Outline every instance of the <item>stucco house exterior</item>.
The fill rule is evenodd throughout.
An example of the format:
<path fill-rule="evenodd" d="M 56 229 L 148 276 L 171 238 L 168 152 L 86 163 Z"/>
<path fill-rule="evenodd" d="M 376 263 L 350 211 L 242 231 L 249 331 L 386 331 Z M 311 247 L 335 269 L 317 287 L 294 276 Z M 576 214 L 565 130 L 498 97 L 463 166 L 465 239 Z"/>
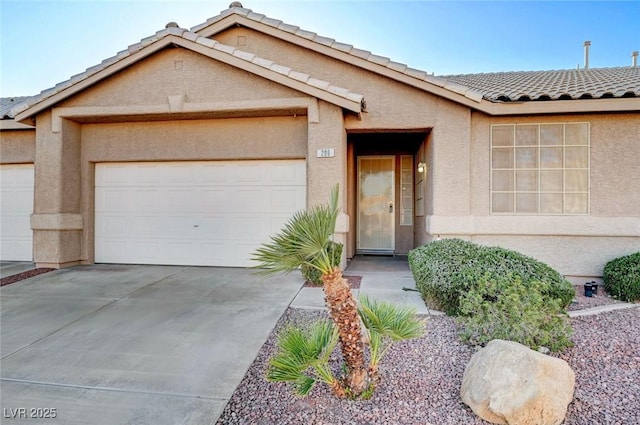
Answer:
<path fill-rule="evenodd" d="M 78 75 L 34 97 L 3 100 L 0 127 L 0 153 L 2 176 L 2 260 L 33 260 L 39 267 L 60 267 L 96 263 L 116 263 L 251 266 L 250 253 L 296 211 L 327 200 L 331 186 L 340 183 L 342 211 L 335 238 L 344 243 L 346 259 L 360 253 L 402 254 L 433 239 L 454 237 L 515 249 L 546 262 L 567 276 L 600 276 L 605 262 L 640 249 L 640 68 L 634 67 L 465 75 L 438 77 L 248 10 L 235 1 L 227 10 L 188 31 L 173 24 Z"/>

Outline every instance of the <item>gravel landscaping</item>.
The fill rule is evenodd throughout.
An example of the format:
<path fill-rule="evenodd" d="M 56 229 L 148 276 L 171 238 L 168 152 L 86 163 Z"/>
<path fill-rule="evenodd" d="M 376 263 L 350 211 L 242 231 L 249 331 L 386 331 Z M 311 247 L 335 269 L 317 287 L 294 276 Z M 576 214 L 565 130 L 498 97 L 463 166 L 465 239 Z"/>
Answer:
<path fill-rule="evenodd" d="M 573 285 L 576 291 L 576 295 L 572 303 L 568 306 L 567 310 L 570 311 L 582 310 L 590 308 L 597 307 L 604 305 L 623 303 L 605 292 L 604 285 L 600 284 L 598 287 L 597 294 L 595 294 L 591 297 L 586 297 L 584 293 L 584 285 Z"/>
<path fill-rule="evenodd" d="M 0 281 L 0 287 L 26 279 L 35 276 L 56 270 L 52 268 L 36 268 L 31 270 L 30 270 L 13 275 L 1 278 Z"/>
<path fill-rule="evenodd" d="M 306 399 L 295 398 L 286 384 L 267 382 L 264 378 L 267 362 L 275 347 L 275 333 L 287 323 L 307 323 L 325 315 L 322 311 L 299 310 L 290 308 L 280 320 L 227 405 L 217 424 L 414 424 L 431 425 L 488 424 L 481 420 L 460 400 L 459 391 L 465 367 L 475 350 L 461 343 L 457 337 L 455 319 L 444 316 L 429 317 L 426 326 L 426 334 L 423 338 L 399 343 L 389 351 L 380 368 L 382 381 L 371 399 L 364 401 L 337 400 L 324 386 L 317 386 Z M 568 362 L 576 374 L 576 389 L 564 425 L 621 424 L 636 424 L 640 422 L 640 306 L 627 309 L 572 319 L 575 347 L 555 355 Z"/>

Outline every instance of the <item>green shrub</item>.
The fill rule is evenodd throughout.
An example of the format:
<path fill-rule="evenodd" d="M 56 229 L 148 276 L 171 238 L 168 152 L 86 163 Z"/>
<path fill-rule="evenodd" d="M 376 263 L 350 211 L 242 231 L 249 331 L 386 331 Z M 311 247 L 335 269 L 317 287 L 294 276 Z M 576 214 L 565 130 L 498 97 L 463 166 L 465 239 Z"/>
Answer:
<path fill-rule="evenodd" d="M 617 258 L 607 263 L 604 268 L 603 273 L 604 287 L 607 293 L 625 301 L 631 301 L 640 300 L 640 251 L 633 254 Z"/>
<path fill-rule="evenodd" d="M 491 277 L 487 274 L 462 295 L 460 301 L 460 311 L 463 315 L 458 319 L 461 325 L 460 336 L 466 342 L 472 345 L 484 345 L 495 338 L 518 342 L 535 350 L 542 346 L 546 347 L 553 351 L 559 351 L 572 345 L 571 338 L 572 330 L 564 310 L 557 299 L 551 300 L 542 295 L 549 290 L 547 282 L 532 281 L 525 284 L 520 277 L 512 275 L 501 277 Z"/>
<path fill-rule="evenodd" d="M 301 265 L 301 270 L 304 280 L 319 286 L 323 284 L 322 279 L 321 281 L 322 272 L 316 268 L 306 264 Z M 326 249 L 330 253 L 332 261 L 332 265 L 335 267 L 339 266 L 340 264 L 342 254 L 343 246 L 342 244 L 331 241 L 328 245 Z"/>
<path fill-rule="evenodd" d="M 418 289 L 427 303 L 434 308 L 442 310 L 451 315 L 459 315 L 459 299 L 461 294 L 467 291 L 484 276 L 495 277 L 503 277 L 511 273 L 520 276 L 526 286 L 532 281 L 546 282 L 543 295 L 550 299 L 559 299 L 562 307 L 568 306 L 576 294 L 573 286 L 556 271 L 547 265 L 517 252 L 498 247 L 488 247 L 457 239 L 445 239 L 426 244 L 409 252 L 409 263 Z"/>

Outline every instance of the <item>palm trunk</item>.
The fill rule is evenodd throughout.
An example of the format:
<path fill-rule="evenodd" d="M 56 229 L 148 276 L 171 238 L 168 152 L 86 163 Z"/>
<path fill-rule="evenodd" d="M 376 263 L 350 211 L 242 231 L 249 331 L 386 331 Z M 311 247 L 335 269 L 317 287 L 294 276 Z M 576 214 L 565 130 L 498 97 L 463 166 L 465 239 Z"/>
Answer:
<path fill-rule="evenodd" d="M 364 345 L 362 340 L 361 325 L 356 303 L 347 280 L 342 277 L 342 271 L 336 267 L 331 273 L 322 276 L 326 304 L 332 319 L 338 328 L 341 351 L 348 369 L 348 374 L 345 380 L 345 384 L 353 396 L 358 396 L 366 389 L 369 384 L 368 372 L 365 366 Z"/>

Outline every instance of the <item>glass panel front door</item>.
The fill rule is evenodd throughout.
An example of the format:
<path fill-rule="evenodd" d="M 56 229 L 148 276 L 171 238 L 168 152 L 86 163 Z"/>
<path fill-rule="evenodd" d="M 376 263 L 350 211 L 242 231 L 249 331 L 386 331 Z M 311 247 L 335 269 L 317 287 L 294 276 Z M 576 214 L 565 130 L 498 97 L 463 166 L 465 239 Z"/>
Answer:
<path fill-rule="evenodd" d="M 358 158 L 358 238 L 357 245 L 359 251 L 393 251 L 395 247 L 395 215 L 394 174 L 395 156 L 367 156 Z"/>

